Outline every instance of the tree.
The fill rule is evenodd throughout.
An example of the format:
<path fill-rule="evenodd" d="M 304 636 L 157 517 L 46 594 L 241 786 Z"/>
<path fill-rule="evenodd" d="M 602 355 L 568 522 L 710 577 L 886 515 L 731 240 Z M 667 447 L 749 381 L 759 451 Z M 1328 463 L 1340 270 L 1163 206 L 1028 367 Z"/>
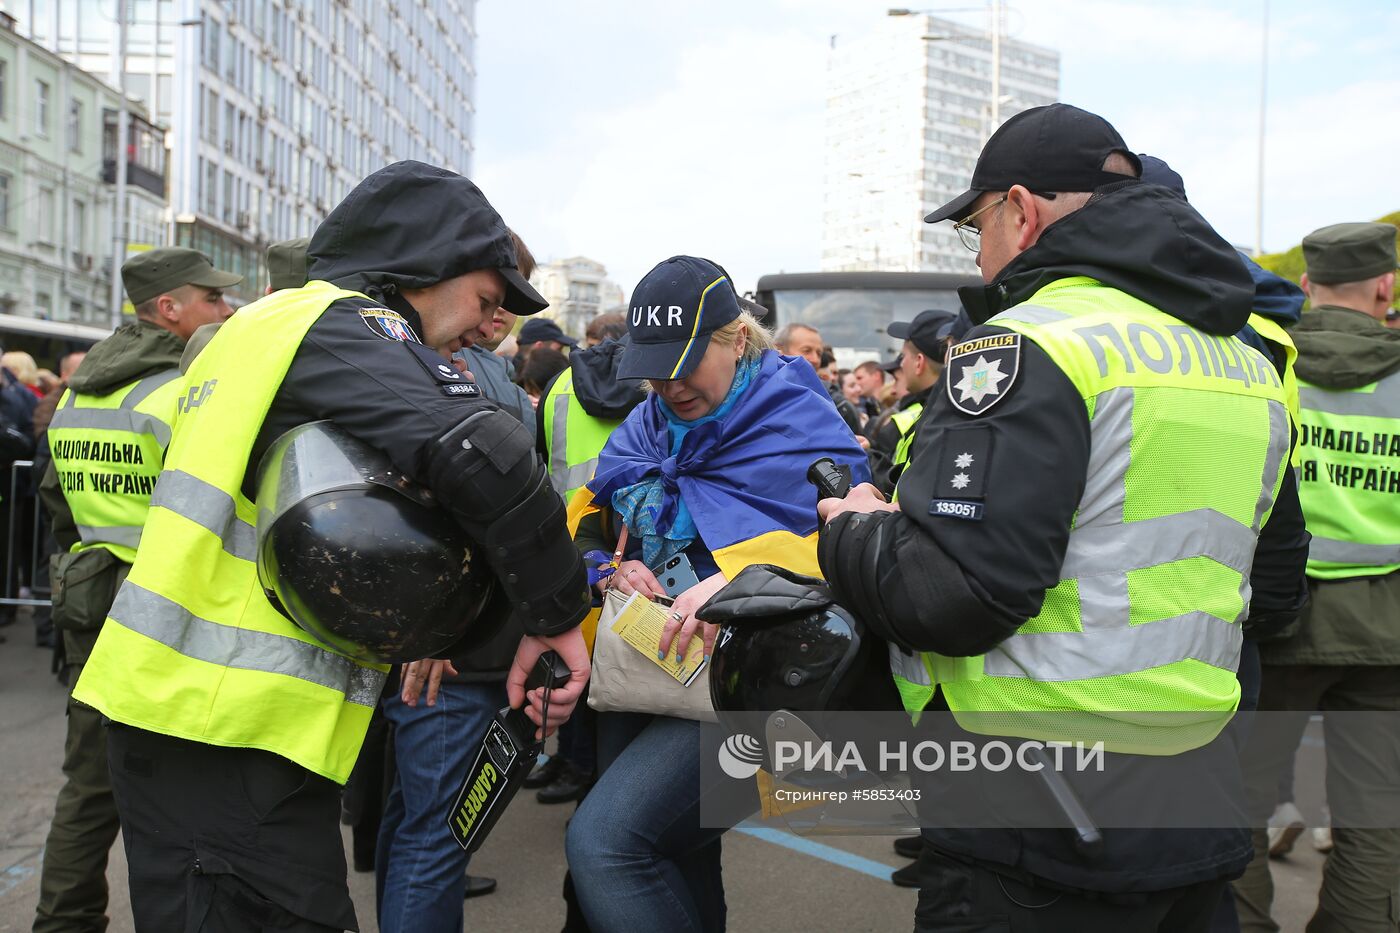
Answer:
<path fill-rule="evenodd" d="M 1283 252 L 1262 255 L 1254 260 L 1262 267 L 1296 283 L 1300 282 L 1305 266 L 1301 243 Z M 1378 218 L 1378 222 L 1387 223 L 1400 227 L 1400 210 Z M 1397 301 L 1400 301 L 1400 279 L 1397 279 L 1395 294 Z M 1397 234 L 1397 244 L 1400 245 L 1400 234 Z"/>

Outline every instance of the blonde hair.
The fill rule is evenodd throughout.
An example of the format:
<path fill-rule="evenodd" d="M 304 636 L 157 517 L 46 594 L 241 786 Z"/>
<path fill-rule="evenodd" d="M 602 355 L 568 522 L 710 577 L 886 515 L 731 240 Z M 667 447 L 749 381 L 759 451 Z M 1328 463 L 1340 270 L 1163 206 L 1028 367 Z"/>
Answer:
<path fill-rule="evenodd" d="M 746 330 L 747 339 L 744 351 L 741 358 L 745 361 L 756 359 L 766 350 L 775 349 L 771 333 L 749 312 L 743 310 L 737 318 L 713 332 L 710 340 L 722 346 L 733 347 L 737 341 L 741 328 Z"/>
<path fill-rule="evenodd" d="M 9 351 L 0 356 L 0 364 L 11 371 L 18 381 L 26 385 L 35 385 L 38 373 L 37 363 L 29 353 L 22 351 Z"/>
<path fill-rule="evenodd" d="M 747 339 L 743 353 L 739 359 L 746 362 L 757 359 L 767 350 L 774 349 L 771 333 L 749 312 L 741 311 L 740 315 L 732 321 L 715 330 L 711 335 L 711 342 L 724 347 L 733 347 L 737 342 L 741 329 L 745 330 Z M 654 382 L 659 380 L 645 380 L 642 385 L 645 391 L 654 391 Z"/>

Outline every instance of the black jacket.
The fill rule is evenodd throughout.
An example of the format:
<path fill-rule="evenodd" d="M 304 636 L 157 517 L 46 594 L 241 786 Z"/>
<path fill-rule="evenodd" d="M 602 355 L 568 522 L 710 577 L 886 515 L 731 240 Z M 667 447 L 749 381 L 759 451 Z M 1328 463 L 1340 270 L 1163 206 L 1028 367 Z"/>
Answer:
<path fill-rule="evenodd" d="M 480 396 L 448 394 L 433 369 L 447 360 L 415 340 L 394 340 L 359 312 L 385 306 L 401 314 L 415 338 L 423 334 L 420 316 L 398 290 L 398 283 L 431 283 L 458 260 L 453 231 L 423 225 L 419 218 L 441 214 L 440 191 L 420 186 L 413 197 L 399 199 L 393 209 L 370 218 L 363 213 L 342 215 L 338 236 L 312 240 L 308 279 L 325 280 L 371 297 L 336 300 L 306 333 L 257 436 L 244 482 L 244 493 L 252 496 L 257 464 L 275 439 L 289 429 L 315 420 L 330 419 L 363 441 L 384 452 L 403 473 L 432 489 L 426 464 L 437 440 L 476 411 L 499 410 L 497 404 Z M 417 163 L 401 163 L 404 171 L 417 171 Z M 433 489 L 442 501 L 450 501 L 450 494 Z M 322 242 L 328 244 L 323 255 L 314 252 Z M 397 255 L 383 255 L 391 247 Z M 431 198 L 432 204 L 416 203 Z"/>
<path fill-rule="evenodd" d="M 860 436 L 862 432 L 862 427 L 857 409 L 844 395 L 838 383 L 827 383 L 828 393 L 841 418 L 854 435 Z"/>
<path fill-rule="evenodd" d="M 7 465 L 15 460 L 28 458 L 33 452 L 33 412 L 39 399 L 7 369 L 0 368 L 0 465 Z"/>
<path fill-rule="evenodd" d="M 569 356 L 573 394 L 584 411 L 591 416 L 611 420 L 623 420 L 647 396 L 640 383 L 634 380 L 624 381 L 618 378 L 618 370 L 628 342 L 624 340 L 609 339 L 593 347 L 574 350 Z M 537 450 L 548 460 L 544 420 L 548 415 L 544 402 L 558 377 L 544 389 L 536 414 L 536 432 Z"/>
<path fill-rule="evenodd" d="M 574 393 L 580 405 L 589 416 L 612 420 L 625 419 L 636 406 L 646 399 L 646 393 L 635 380 L 624 381 L 619 378 L 619 368 L 628 340 L 609 340 L 593 347 L 574 351 L 570 356 Z"/>
<path fill-rule="evenodd" d="M 845 606 L 863 607 L 862 618 L 885 638 L 905 648 L 962 657 L 986 653 L 1038 613 L 1047 590 L 1059 581 L 1073 516 L 1083 494 L 1090 453 L 1090 426 L 1082 399 L 1059 367 L 1033 341 L 1023 341 L 1019 373 L 1004 399 L 978 417 L 967 416 L 952 405 L 941 385 L 926 410 L 900 485 L 902 512 L 840 517 L 823 529 L 819 550 L 822 568 Z M 1008 332 L 985 323 L 990 316 L 1026 300 L 1044 285 L 1070 276 L 1085 275 L 1130 294 L 1206 332 L 1221 336 L 1235 335 L 1245 324 L 1254 298 L 1252 281 L 1232 248 L 1187 204 L 1155 186 L 1131 182 L 1104 188 L 1088 205 L 1046 229 L 1035 246 L 1015 258 L 990 286 L 962 289 L 962 298 L 974 325 L 966 339 Z M 1097 891 L 1155 890 L 1237 873 L 1251 858 L 1247 834 L 1233 830 L 1179 833 L 1110 831 L 1104 860 L 1089 862 L 1077 854 L 1063 833 L 1007 830 L 1018 838 L 1010 845 L 996 833 L 964 833 L 944 841 L 947 848 L 996 861 L 1009 857 L 1060 883 Z M 933 500 L 944 455 L 957 440 L 957 430 L 974 426 L 990 430 L 992 453 L 982 475 L 985 511 L 980 522 L 931 515 L 919 505 Z M 1279 498 L 1260 544 L 1287 529 L 1278 560 L 1296 561 L 1306 555 L 1306 533 L 1282 520 L 1298 503 Z M 1256 588 L 1256 600 L 1268 600 L 1267 585 Z M 1298 598 L 1290 591 L 1280 601 Z"/>
<path fill-rule="evenodd" d="M 874 485 L 886 496 L 892 496 L 900 471 L 895 470 L 894 459 L 902 435 L 896 422 L 891 418 L 884 421 L 875 432 L 869 452 L 869 457 Z M 939 386 L 935 386 L 922 392 L 908 394 L 898 402 L 894 409 L 895 413 L 904 411 L 917 404 L 927 406 L 930 396 Z"/>

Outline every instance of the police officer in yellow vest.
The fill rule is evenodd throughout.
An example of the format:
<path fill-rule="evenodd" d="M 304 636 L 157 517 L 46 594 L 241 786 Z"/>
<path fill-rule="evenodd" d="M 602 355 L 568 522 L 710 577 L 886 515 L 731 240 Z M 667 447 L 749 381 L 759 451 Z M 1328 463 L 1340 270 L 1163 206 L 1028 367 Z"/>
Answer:
<path fill-rule="evenodd" d="M 538 409 L 538 431 L 541 454 L 546 458 L 554 488 L 566 502 L 592 477 L 598 455 L 611 433 L 646 396 L 637 384 L 617 379 L 617 368 L 626 346 L 626 340 L 608 339 L 597 346 L 575 351 L 570 355 L 570 366 L 551 383 Z"/>
<path fill-rule="evenodd" d="M 1288 466 L 1289 426 L 1279 375 L 1265 358 L 1233 337 L 1248 317 L 1254 289 L 1236 254 L 1189 205 L 1159 187 L 1138 182 L 1139 162 L 1106 120 L 1057 103 L 1025 111 L 1005 123 L 985 145 L 967 192 L 926 218 L 953 221 L 989 284 L 960 295 L 975 328 L 950 350 L 941 390 L 924 416 L 893 506 L 880 501 L 871 486 L 822 504 L 821 568 L 841 599 L 891 644 L 891 668 L 907 710 L 950 709 L 965 729 L 988 732 L 980 711 L 1073 714 L 1065 721 L 1108 737 L 1108 751 L 1186 752 L 1214 740 L 1239 700 L 1235 669 L 1249 603 L 1251 564 Z M 1106 829 L 1099 847 L 1076 846 L 1074 833 L 1051 829 L 942 830 L 925 821 L 925 872 L 915 928 L 1169 930 L 1204 930 L 1224 888 L 1250 858 L 1244 829 Z M 1156 786 L 1153 806 L 1189 821 L 1184 794 L 1237 795 L 1240 776 L 1226 767 L 1201 773 L 1196 787 Z M 1027 718 L 1008 715 L 1002 728 L 1034 736 Z M 1170 721 L 1136 715 L 1158 710 L 1189 713 Z"/>
<path fill-rule="evenodd" d="M 109 763 L 131 871 L 132 912 L 142 930 L 264 929 L 319 931 L 356 928 L 338 822 L 340 789 L 354 763 L 384 681 L 385 668 L 331 651 L 280 613 L 267 599 L 256 570 L 253 482 L 260 459 L 279 435 L 309 421 L 328 420 L 388 457 L 398 470 L 427 487 L 478 546 L 527 631 L 506 684 L 511 701 L 545 729 L 566 718 L 583 687 L 589 664 L 577 626 L 589 608 L 585 571 L 565 529 L 564 511 L 522 425 L 483 398 L 475 382 L 449 363 L 446 355 L 491 334 L 495 306 L 530 315 L 546 305 L 516 269 L 516 253 L 504 223 L 474 184 L 454 172 L 417 162 L 399 162 L 373 173 L 353 189 L 312 236 L 308 284 L 274 293 L 240 310 L 190 367 L 165 464 L 131 572 L 117 597 L 74 695 L 109 716 Z M 522 689 L 531 666 L 549 647 L 558 650 L 575 674 L 551 699 L 549 724 L 541 723 L 541 693 Z"/>
<path fill-rule="evenodd" d="M 886 330 L 890 337 L 904 341 L 898 361 L 908 393 L 899 403 L 888 424 L 878 432 L 872 447 L 872 462 L 886 456 L 889 464 L 886 471 L 876 472 L 875 483 L 886 493 L 891 493 L 908 460 L 917 425 L 925 409 L 925 405 L 942 369 L 948 334 L 956 318 L 951 312 L 934 309 L 923 311 L 910 322 L 892 322 Z"/>
<path fill-rule="evenodd" d="M 1312 541 L 1307 568 L 1311 601 L 1298 632 L 1290 638 L 1261 644 L 1263 679 L 1259 706 L 1262 711 L 1294 711 L 1257 724 L 1247 750 L 1253 815 L 1262 821 L 1273 809 L 1279 773 L 1290 766 L 1309 713 L 1324 713 L 1328 790 L 1334 848 L 1327 860 L 1316 912 L 1307 928 L 1310 933 L 1394 933 L 1400 926 L 1400 726 L 1400 571 L 1400 334 L 1382 323 L 1395 301 L 1397 228 L 1385 223 L 1341 223 L 1317 230 L 1302 240 L 1306 271 L 1302 281 L 1312 305 L 1293 329 L 1300 396 L 1299 490 Z M 1256 859 L 1236 887 L 1243 930 L 1278 931 L 1270 915 L 1272 891 L 1263 833 L 1257 834 Z"/>
<path fill-rule="evenodd" d="M 137 316 L 91 349 L 58 403 L 47 437 L 53 458 L 39 492 L 53 521 L 53 534 L 64 552 L 54 558 L 54 623 L 62 632 L 72 682 L 77 681 L 120 584 L 136 554 L 156 478 L 160 473 L 180 391 L 178 364 L 187 340 L 200 326 L 225 319 L 231 312 L 222 291 L 241 282 L 241 277 L 215 269 L 209 259 L 193 249 L 158 248 L 131 258 L 122 267 L 123 284 Z M 106 734 L 97 710 L 69 698 L 63 784 L 46 845 L 34 931 L 102 930 L 106 925 L 106 862 L 119 827 L 107 769 Z"/>

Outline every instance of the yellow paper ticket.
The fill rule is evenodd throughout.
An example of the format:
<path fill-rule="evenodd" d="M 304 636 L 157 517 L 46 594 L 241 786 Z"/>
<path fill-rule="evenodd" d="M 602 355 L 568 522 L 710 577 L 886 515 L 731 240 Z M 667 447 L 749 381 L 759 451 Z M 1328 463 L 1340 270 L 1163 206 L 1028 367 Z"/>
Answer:
<path fill-rule="evenodd" d="M 698 630 L 690 642 L 684 662 L 678 662 L 674 653 L 668 651 L 663 660 L 658 658 L 658 646 L 669 615 L 667 608 L 650 601 L 639 593 L 634 592 L 612 623 L 612 629 L 628 644 L 637 649 L 673 678 L 688 687 L 704 667 L 703 641 Z"/>

